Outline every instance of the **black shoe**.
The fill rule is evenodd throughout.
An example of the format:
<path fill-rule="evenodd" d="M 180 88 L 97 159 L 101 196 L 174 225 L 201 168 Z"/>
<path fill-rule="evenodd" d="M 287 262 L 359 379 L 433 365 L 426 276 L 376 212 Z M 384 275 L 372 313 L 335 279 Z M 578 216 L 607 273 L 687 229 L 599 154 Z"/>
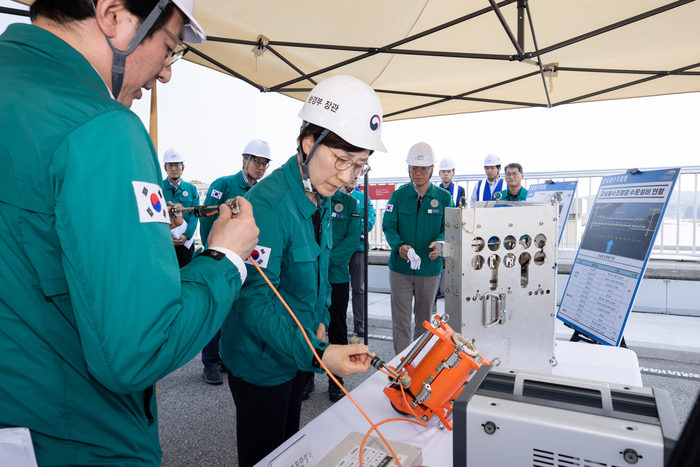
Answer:
<path fill-rule="evenodd" d="M 219 371 L 223 373 L 224 372 L 229 372 L 228 368 L 227 368 L 223 362 L 220 362 L 218 365 Z"/>
<path fill-rule="evenodd" d="M 359 337 L 364 337 L 365 335 L 365 330 L 363 326 L 361 325 L 356 325 L 354 328 L 354 330 L 355 334 Z"/>
<path fill-rule="evenodd" d="M 214 367 L 208 368 L 205 367 L 202 374 L 206 382 L 213 385 L 218 385 L 223 383 L 223 378 L 218 367 Z"/>
<path fill-rule="evenodd" d="M 303 389 L 302 396 L 302 401 L 308 400 L 311 394 L 315 389 L 315 373 L 310 372 L 306 374 L 306 381 Z"/>
<path fill-rule="evenodd" d="M 345 395 L 341 388 L 329 377 L 329 388 L 328 386 L 329 400 L 332 402 L 336 402 L 343 398 Z M 343 385 L 343 379 L 336 376 L 336 378 L 341 385 Z"/>

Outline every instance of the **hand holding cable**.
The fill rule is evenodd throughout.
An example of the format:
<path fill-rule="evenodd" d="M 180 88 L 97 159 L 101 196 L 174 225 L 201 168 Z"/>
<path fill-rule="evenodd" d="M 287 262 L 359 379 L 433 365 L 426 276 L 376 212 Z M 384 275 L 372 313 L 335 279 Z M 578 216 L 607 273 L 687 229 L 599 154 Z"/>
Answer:
<path fill-rule="evenodd" d="M 338 382 L 334 373 L 343 378 L 356 373 L 367 371 L 371 365 L 371 361 L 375 356 L 370 353 L 367 346 L 360 344 L 350 344 L 348 345 L 331 345 L 327 347 L 320 362 L 321 366 L 332 380 L 336 383 L 349 399 L 360 411 L 371 426 L 361 445 L 361 450 L 372 431 L 376 431 L 392 455 L 396 463 L 401 467 L 399 459 L 385 438 L 378 430 L 378 426 L 389 421 L 407 421 L 427 427 L 427 423 L 419 419 L 413 410 L 410 410 L 417 419 L 399 418 L 391 418 L 375 424 L 345 388 L 342 384 Z M 317 360 L 318 355 L 301 324 L 289 306 L 257 263 L 253 262 L 254 266 L 287 310 L 301 331 L 303 336 Z M 363 457 L 360 455 L 360 467 L 364 467 Z M 340 366 L 335 367 L 337 357 L 340 357 Z M 351 371 L 350 373 L 343 373 L 345 367 Z M 403 397 L 408 406 L 408 401 L 404 393 Z M 380 368 L 384 373 L 389 374 L 386 370 Z M 327 363 L 334 369 L 330 369 Z"/>
<path fill-rule="evenodd" d="M 258 240 L 259 230 L 255 222 L 253 215 L 253 206 L 246 200 L 240 196 L 235 199 L 239 211 L 236 215 L 227 204 L 223 204 L 218 207 L 219 211 L 219 217 L 213 224 L 206 244 L 210 247 L 221 247 L 232 251 L 237 254 L 243 259 L 247 258 L 251 253 L 257 244 Z"/>
<path fill-rule="evenodd" d="M 199 205 L 191 207 L 183 207 L 181 203 L 174 204 L 169 200 L 169 214 L 171 219 L 182 216 L 184 213 L 191 212 L 196 218 L 208 217 L 219 213 L 219 205 L 214 205 L 210 206 L 206 205 Z M 234 215 L 239 214 L 239 209 L 236 199 L 228 199 L 224 204 L 230 208 Z"/>

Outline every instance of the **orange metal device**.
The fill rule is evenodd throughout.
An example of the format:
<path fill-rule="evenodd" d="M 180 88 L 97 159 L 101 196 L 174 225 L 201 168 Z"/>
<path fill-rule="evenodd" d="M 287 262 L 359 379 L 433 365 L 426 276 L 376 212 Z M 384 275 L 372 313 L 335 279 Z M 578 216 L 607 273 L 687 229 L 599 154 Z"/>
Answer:
<path fill-rule="evenodd" d="M 396 411 L 410 416 L 411 410 L 407 407 L 399 384 L 403 384 L 408 401 L 416 415 L 426 422 L 435 414 L 440 420 L 442 425 L 450 430 L 453 428 L 452 419 L 453 404 L 470 378 L 482 364 L 492 364 L 479 353 L 473 343 L 447 325 L 448 315 L 436 315 L 431 322 L 425 321 L 423 325 L 427 331 L 417 342 L 395 370 L 402 378 L 397 381 L 393 381 L 384 390 Z M 417 365 L 413 366 L 413 361 L 434 336 L 438 338 L 432 347 Z"/>

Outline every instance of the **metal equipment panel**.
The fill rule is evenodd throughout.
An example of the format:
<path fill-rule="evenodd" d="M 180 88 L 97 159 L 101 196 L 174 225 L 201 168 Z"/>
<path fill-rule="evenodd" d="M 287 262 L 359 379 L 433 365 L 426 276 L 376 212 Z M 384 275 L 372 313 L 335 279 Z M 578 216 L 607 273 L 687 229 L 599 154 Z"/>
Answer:
<path fill-rule="evenodd" d="M 551 466 L 616 467 L 631 465 L 662 467 L 668 461 L 678 438 L 679 431 L 669 394 L 663 390 L 619 385 L 608 383 L 483 366 L 470 382 L 455 403 L 454 456 L 454 467 L 497 465 L 547 467 Z"/>
<path fill-rule="evenodd" d="M 461 321 L 461 333 L 469 338 L 473 338 L 481 353 L 487 358 L 505 367 L 551 374 L 551 366 L 556 363 L 554 356 L 558 209 L 556 202 L 548 204 L 522 202 L 505 205 L 479 202 L 475 208 L 446 208 L 445 242 L 439 246 L 445 258 L 445 312 Z"/>

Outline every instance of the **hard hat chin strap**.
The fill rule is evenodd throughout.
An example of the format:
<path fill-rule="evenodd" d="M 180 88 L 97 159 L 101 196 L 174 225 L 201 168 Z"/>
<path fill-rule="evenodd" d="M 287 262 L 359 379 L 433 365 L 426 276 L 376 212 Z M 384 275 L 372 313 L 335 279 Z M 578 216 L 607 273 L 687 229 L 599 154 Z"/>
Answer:
<path fill-rule="evenodd" d="M 151 12 L 146 19 L 140 26 L 124 52 L 115 48 L 109 37 L 105 36 L 109 45 L 113 52 L 112 77 L 112 94 L 116 100 L 119 96 L 123 83 L 124 78 L 126 57 L 139 45 L 146 35 L 157 19 L 165 10 L 170 0 L 160 0 L 156 6 Z M 96 11 L 95 3 L 91 2 Z"/>
<path fill-rule="evenodd" d="M 300 152 L 301 160 L 300 162 L 302 170 L 302 183 L 305 191 L 312 193 L 318 194 L 314 189 L 310 181 L 308 173 L 308 165 L 314 154 L 318 146 L 321 142 L 327 135 L 330 131 L 328 129 L 324 129 L 315 142 L 307 157 L 305 159 L 302 147 L 303 141 L 300 144 L 299 150 Z M 321 196 L 317 196 L 317 203 L 319 200 Z M 309 124 L 306 121 L 305 124 Z M 303 127 L 307 125 L 303 125 Z"/>

